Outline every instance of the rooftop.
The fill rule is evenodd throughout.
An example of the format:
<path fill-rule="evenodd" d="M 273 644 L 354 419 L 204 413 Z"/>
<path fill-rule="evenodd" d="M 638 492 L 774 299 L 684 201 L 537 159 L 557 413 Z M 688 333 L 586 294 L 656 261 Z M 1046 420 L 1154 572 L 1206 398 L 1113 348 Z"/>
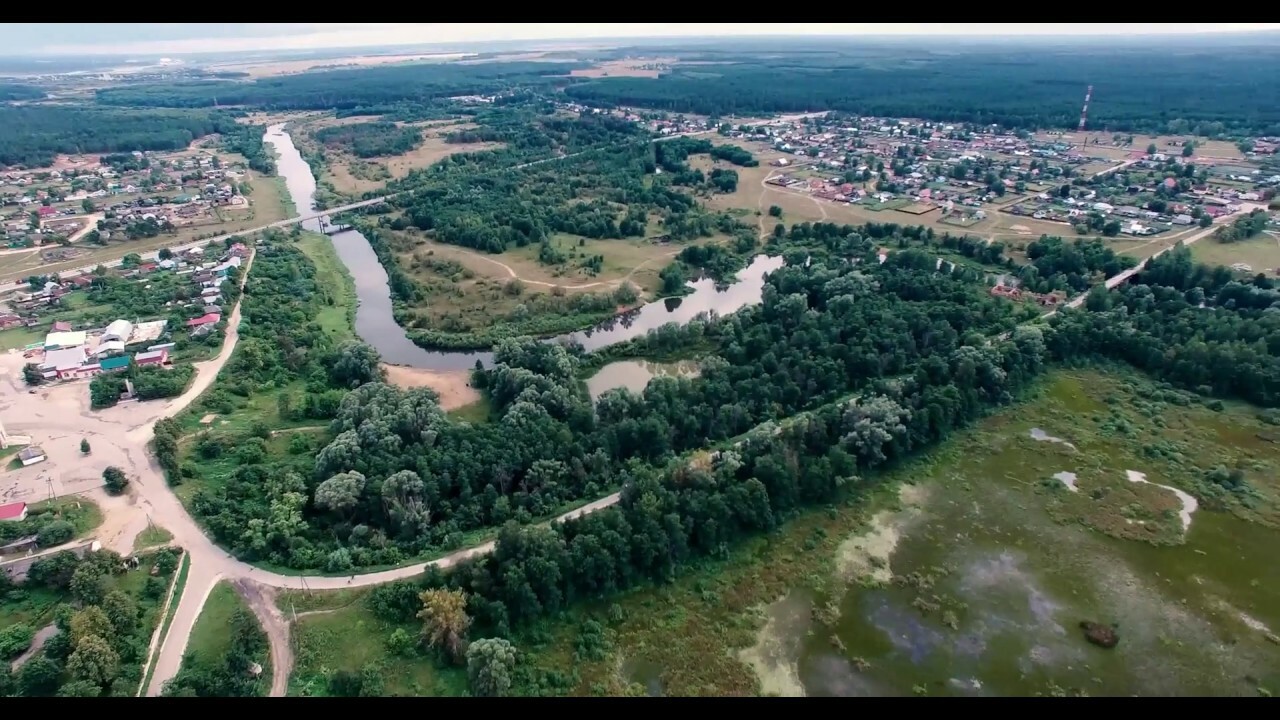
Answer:
<path fill-rule="evenodd" d="M 28 505 L 24 502 L 18 502 L 0 505 L 0 520 L 6 520 L 19 517 L 26 509 Z"/>

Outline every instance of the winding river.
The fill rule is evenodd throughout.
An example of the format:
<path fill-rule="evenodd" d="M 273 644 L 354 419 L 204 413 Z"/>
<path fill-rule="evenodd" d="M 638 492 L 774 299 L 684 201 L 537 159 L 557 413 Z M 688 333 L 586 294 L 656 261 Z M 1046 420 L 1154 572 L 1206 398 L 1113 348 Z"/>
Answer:
<path fill-rule="evenodd" d="M 384 361 L 392 364 L 431 370 L 463 370 L 472 368 L 478 360 L 487 367 L 492 361 L 491 352 L 443 352 L 426 350 L 412 342 L 394 318 L 387 274 L 366 238 L 360 232 L 352 230 L 335 234 L 332 238 L 336 253 L 353 277 L 358 300 L 355 327 L 358 336 L 379 351 Z M 701 312 L 714 312 L 723 315 L 760 302 L 766 274 L 782 266 L 783 258 L 760 255 L 738 274 L 736 282 L 718 289 L 713 280 L 705 278 L 688 283 L 695 291 L 682 297 L 656 300 L 612 319 L 592 329 L 552 339 L 574 341 L 591 351 L 634 338 L 671 322 L 685 324 Z M 267 128 L 264 141 L 275 148 L 278 173 L 283 177 L 295 207 L 295 216 L 315 213 L 316 179 L 281 123 Z M 302 222 L 305 230 L 320 232 L 319 219 Z"/>

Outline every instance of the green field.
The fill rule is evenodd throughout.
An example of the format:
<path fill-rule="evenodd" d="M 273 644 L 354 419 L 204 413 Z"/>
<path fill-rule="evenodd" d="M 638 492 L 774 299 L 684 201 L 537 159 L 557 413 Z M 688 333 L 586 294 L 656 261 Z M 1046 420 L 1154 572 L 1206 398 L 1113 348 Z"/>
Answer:
<path fill-rule="evenodd" d="M 1262 234 L 1247 240 L 1231 243 L 1219 243 L 1212 236 L 1207 237 L 1191 246 L 1193 257 L 1196 261 L 1210 265 L 1221 265 L 1229 267 L 1239 262 L 1249 265 L 1252 273 L 1263 273 L 1273 275 L 1280 271 L 1280 232 Z"/>

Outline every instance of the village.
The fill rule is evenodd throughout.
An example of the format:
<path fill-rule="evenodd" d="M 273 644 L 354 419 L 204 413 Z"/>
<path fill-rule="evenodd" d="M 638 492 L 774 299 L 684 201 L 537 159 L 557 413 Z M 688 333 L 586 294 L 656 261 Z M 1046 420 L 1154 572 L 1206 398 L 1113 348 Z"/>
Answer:
<path fill-rule="evenodd" d="M 997 129 L 906 119 L 855 117 L 823 112 L 767 121 L 707 118 L 619 108 L 607 112 L 667 136 L 718 131 L 720 136 L 770 160 L 767 186 L 820 201 L 855 208 L 869 221 L 1000 230 L 985 220 L 1000 218 L 1007 235 L 1039 234 L 1148 237 L 1211 226 L 1220 218 L 1265 205 L 1280 188 L 1279 137 L 1256 138 L 1236 146 L 1221 142 L 1152 138 L 1145 150 L 1133 147 L 1142 139 L 1103 132 L 1082 134 L 1001 132 Z"/>
<path fill-rule="evenodd" d="M 136 242 L 139 250 L 154 250 L 158 243 L 193 241 L 284 217 L 275 196 L 279 193 L 269 182 L 252 183 L 252 175 L 240 158 L 203 148 L 176 152 L 127 152 L 111 155 L 61 156 L 53 169 L 0 169 L 0 244 L 9 248 L 0 254 L 17 254 L 26 248 L 37 252 L 4 263 L 14 269 L 40 270 L 42 265 L 95 259 L 95 254 L 119 242 Z M 265 198 L 251 199 L 250 194 L 257 188 L 268 187 Z"/>
<path fill-rule="evenodd" d="M 68 277 L 32 277 L 30 291 L 13 293 L 5 302 L 5 311 L 0 316 L 0 347 L 21 350 L 28 364 L 28 379 L 37 383 L 79 380 L 138 367 L 172 367 L 174 361 L 193 354 L 192 342 L 217 343 L 216 332 L 223 318 L 224 285 L 251 252 L 245 244 L 233 241 L 218 255 L 218 247 L 192 248 L 179 255 L 162 251 L 164 258 L 154 262 L 129 262 L 116 269 L 99 268 L 96 272 Z M 138 290 L 127 297 L 139 299 L 130 309 L 150 311 L 141 317 L 118 317 L 105 324 L 86 321 L 109 314 L 116 308 L 102 302 L 101 288 L 116 283 L 115 297 Z M 48 329 L 41 339 L 37 339 L 41 329 Z M 180 325 L 178 336 L 170 329 Z M 68 315 L 83 321 L 68 320 Z"/>

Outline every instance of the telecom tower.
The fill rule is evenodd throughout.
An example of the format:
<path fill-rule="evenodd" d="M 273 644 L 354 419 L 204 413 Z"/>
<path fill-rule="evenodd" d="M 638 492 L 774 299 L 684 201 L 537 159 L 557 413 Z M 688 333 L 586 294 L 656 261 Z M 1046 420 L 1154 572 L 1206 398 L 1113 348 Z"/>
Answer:
<path fill-rule="evenodd" d="M 1091 98 L 1092 90 L 1092 85 L 1088 86 L 1078 128 L 1078 132 L 1084 132 L 1086 126 L 1088 106 Z"/>

